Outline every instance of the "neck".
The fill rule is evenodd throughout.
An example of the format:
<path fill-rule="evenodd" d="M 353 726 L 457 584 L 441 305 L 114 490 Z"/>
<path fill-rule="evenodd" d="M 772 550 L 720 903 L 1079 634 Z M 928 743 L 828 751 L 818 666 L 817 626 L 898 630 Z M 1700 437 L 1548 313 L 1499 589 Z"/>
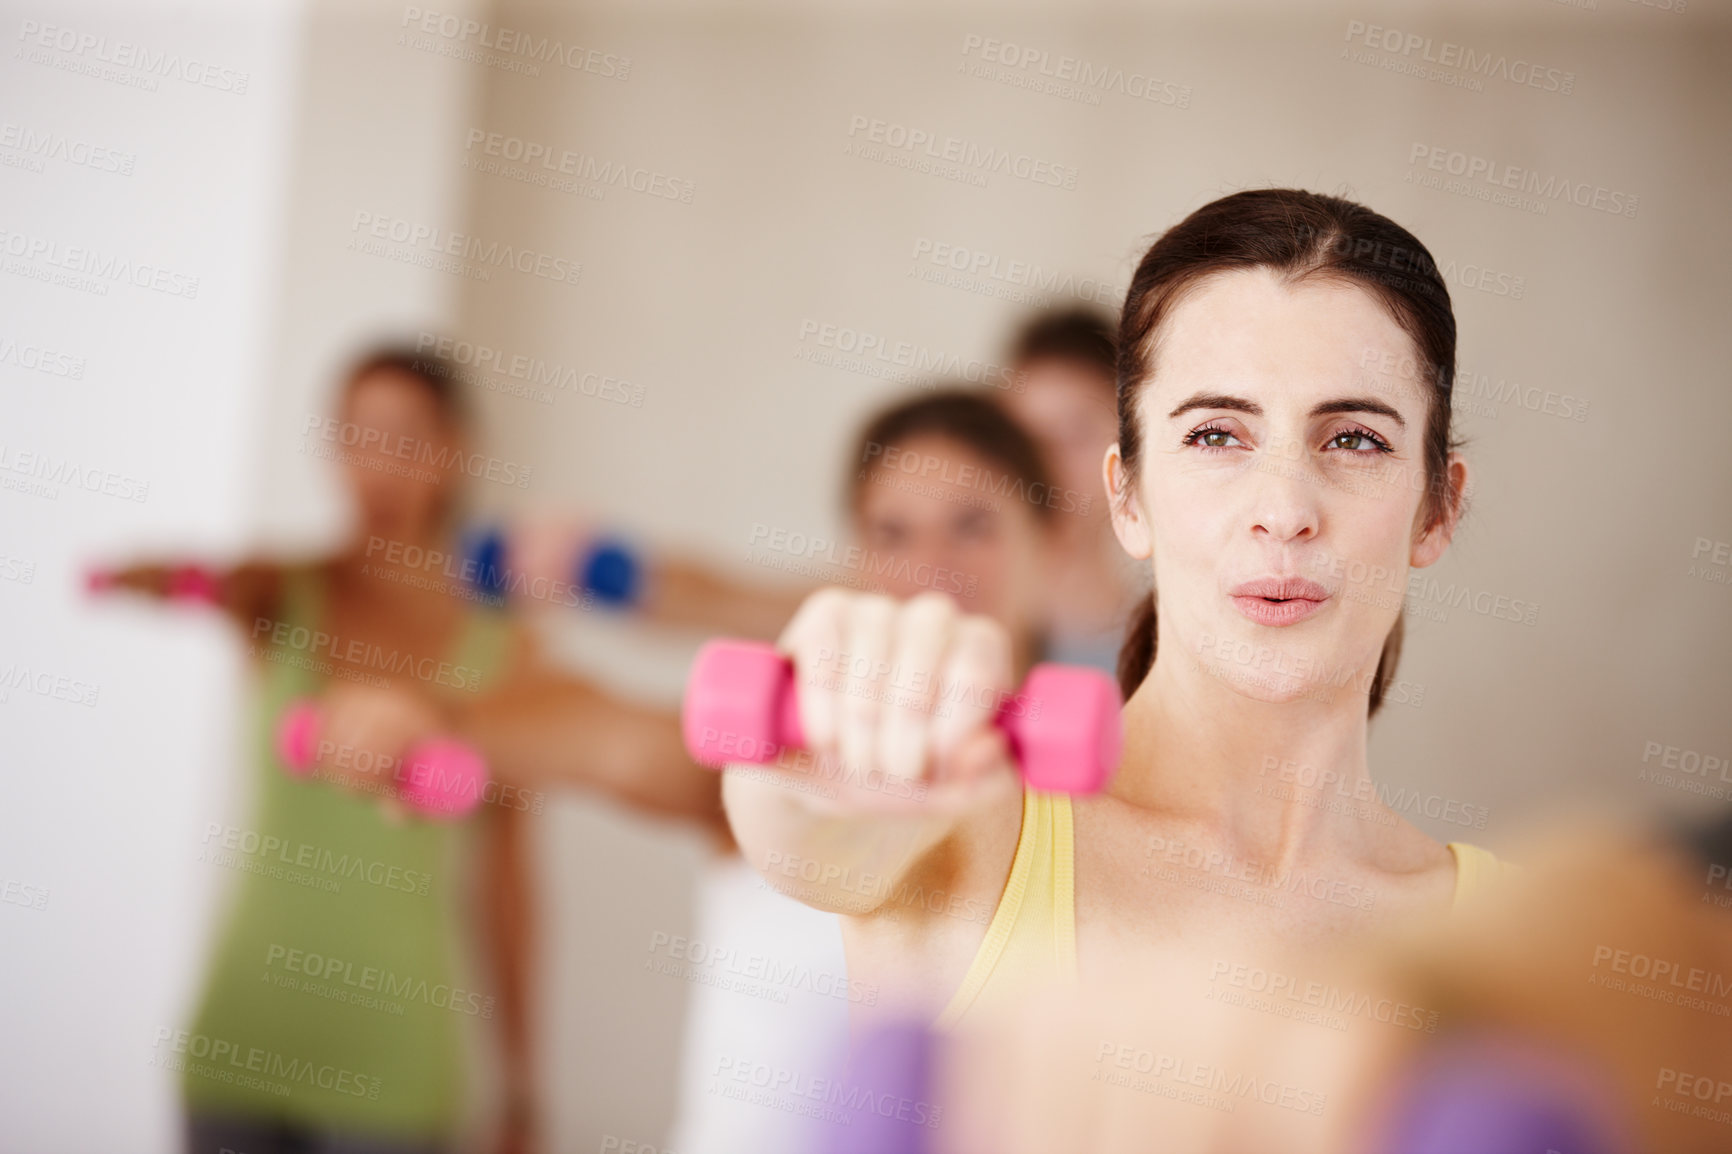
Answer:
<path fill-rule="evenodd" d="M 1019 631 L 1013 635 L 1011 656 L 1013 676 L 1018 687 L 1024 681 L 1038 658 L 1039 637 L 1031 631 Z"/>
<path fill-rule="evenodd" d="M 389 599 L 403 599 L 408 591 L 400 583 L 370 579 L 382 570 L 397 570 L 405 567 L 390 558 L 407 556 L 423 558 L 456 548 L 438 524 L 429 524 L 419 531 L 392 535 L 389 539 L 390 552 L 382 550 L 370 555 L 368 551 L 371 535 L 363 533 L 340 552 L 336 561 L 337 575 L 352 592 L 365 596 L 374 595 Z"/>
<path fill-rule="evenodd" d="M 1223 851 L 1279 869 L 1364 839 L 1369 831 L 1354 812 L 1377 801 L 1367 767 L 1367 698 L 1346 687 L 1315 699 L 1270 703 L 1244 696 L 1180 654 L 1159 653 L 1154 668 L 1125 707 L 1126 739 L 1123 768 L 1109 791 L 1122 802 L 1179 818 L 1198 827 Z"/>

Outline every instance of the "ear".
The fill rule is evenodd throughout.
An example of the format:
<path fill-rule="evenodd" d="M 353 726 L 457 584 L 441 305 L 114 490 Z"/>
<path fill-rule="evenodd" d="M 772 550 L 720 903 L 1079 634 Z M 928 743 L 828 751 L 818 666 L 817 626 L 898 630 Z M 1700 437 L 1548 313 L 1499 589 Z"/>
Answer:
<path fill-rule="evenodd" d="M 1447 550 L 1464 509 L 1469 485 L 1469 471 L 1466 462 L 1456 453 L 1451 452 L 1445 474 L 1446 487 L 1444 493 L 1446 504 L 1445 514 L 1439 521 L 1416 538 L 1410 554 L 1410 565 L 1415 568 L 1426 568 L 1438 561 Z"/>
<path fill-rule="evenodd" d="M 1137 494 L 1131 484 L 1130 473 L 1120 453 L 1119 445 L 1115 442 L 1107 450 L 1103 459 L 1103 479 L 1108 499 L 1108 507 L 1114 533 L 1121 545 L 1132 558 L 1146 561 L 1152 554 L 1152 535 Z"/>

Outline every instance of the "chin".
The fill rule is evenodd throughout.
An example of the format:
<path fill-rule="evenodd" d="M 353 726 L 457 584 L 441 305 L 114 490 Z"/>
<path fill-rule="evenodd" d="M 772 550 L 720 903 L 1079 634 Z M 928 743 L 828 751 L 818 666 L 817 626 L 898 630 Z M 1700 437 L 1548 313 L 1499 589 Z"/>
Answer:
<path fill-rule="evenodd" d="M 1282 704 L 1326 698 L 1335 691 L 1329 687 L 1295 676 L 1229 667 L 1214 670 L 1215 675 L 1242 697 L 1267 704 Z"/>
<path fill-rule="evenodd" d="M 1185 648 L 1198 669 L 1248 699 L 1274 704 L 1316 700 L 1329 701 L 1352 688 L 1358 679 L 1343 675 L 1345 665 L 1314 646 L 1291 641 L 1284 643 L 1244 636 L 1243 631 L 1201 632 Z"/>

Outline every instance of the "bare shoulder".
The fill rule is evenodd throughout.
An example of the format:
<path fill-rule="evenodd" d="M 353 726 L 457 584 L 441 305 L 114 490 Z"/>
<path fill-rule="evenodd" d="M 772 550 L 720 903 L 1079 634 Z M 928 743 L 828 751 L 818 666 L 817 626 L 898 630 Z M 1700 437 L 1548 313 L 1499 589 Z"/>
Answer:
<path fill-rule="evenodd" d="M 1445 844 L 1426 834 L 1404 819 L 1398 817 L 1394 825 L 1380 827 L 1367 846 L 1366 864 L 1384 901 L 1379 903 L 1389 910 L 1447 908 L 1453 899 L 1457 882 L 1458 865 L 1455 854 Z"/>
<path fill-rule="evenodd" d="M 284 612 L 285 589 L 289 582 L 301 577 L 310 567 L 285 564 L 268 558 L 253 558 L 242 562 L 225 575 L 223 605 L 230 618 L 250 637 L 269 627 L 274 627 Z"/>

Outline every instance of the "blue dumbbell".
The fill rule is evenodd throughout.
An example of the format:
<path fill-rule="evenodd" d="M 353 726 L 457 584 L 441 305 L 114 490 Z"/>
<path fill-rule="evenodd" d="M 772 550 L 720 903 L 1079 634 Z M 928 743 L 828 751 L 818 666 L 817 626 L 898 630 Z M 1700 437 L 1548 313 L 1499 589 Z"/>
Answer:
<path fill-rule="evenodd" d="M 642 567 L 636 555 L 624 541 L 616 538 L 599 538 L 577 559 L 575 578 L 578 586 L 593 595 L 596 600 L 609 608 L 628 609 L 636 604 L 642 592 L 643 578 Z"/>
<path fill-rule="evenodd" d="M 643 590 L 643 570 L 636 554 L 623 539 L 604 537 L 592 541 L 573 558 L 571 571 L 573 584 L 603 606 L 615 609 L 629 609 L 636 605 Z M 503 602 L 511 586 L 509 539 L 500 526 L 483 524 L 467 530 L 461 537 L 462 553 L 473 589 L 491 601 Z"/>
<path fill-rule="evenodd" d="M 508 544 L 504 531 L 496 526 L 483 525 L 469 528 L 462 534 L 461 541 L 465 570 L 473 589 L 491 602 L 503 603 L 509 586 L 509 575 L 507 571 Z"/>

